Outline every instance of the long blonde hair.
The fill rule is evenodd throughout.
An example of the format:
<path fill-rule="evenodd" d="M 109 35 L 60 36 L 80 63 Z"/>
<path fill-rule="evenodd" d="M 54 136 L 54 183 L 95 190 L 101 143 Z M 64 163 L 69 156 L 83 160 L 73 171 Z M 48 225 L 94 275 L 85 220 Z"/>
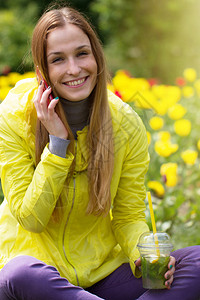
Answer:
<path fill-rule="evenodd" d="M 77 11 L 69 7 L 63 7 L 52 10 L 52 8 L 44 13 L 38 22 L 34 30 L 32 40 L 32 54 L 35 67 L 38 66 L 46 79 L 48 84 L 51 85 L 49 77 L 46 54 L 48 33 L 60 27 L 63 27 L 67 23 L 73 24 L 77 26 L 88 36 L 97 65 L 97 82 L 92 94 L 93 101 L 90 118 L 90 123 L 88 127 L 87 140 L 88 154 L 89 154 L 87 174 L 88 174 L 89 192 L 89 201 L 86 213 L 98 215 L 108 213 L 111 205 L 111 199 L 110 186 L 112 177 L 114 161 L 113 131 L 112 126 L 112 121 L 107 96 L 107 82 L 109 77 L 101 44 L 94 30 L 85 17 Z M 40 161 L 41 154 L 48 141 L 48 132 L 39 120 L 37 120 L 36 141 L 36 163 Z M 69 126 L 62 108 L 62 104 L 58 103 L 56 107 L 56 111 L 65 125 L 69 133 L 70 145 L 70 151 L 73 151 L 74 138 Z"/>

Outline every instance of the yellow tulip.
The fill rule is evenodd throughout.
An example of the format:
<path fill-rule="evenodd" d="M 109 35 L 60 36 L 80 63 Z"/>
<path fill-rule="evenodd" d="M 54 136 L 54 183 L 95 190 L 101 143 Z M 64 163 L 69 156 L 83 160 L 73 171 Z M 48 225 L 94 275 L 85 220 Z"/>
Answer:
<path fill-rule="evenodd" d="M 160 168 L 160 173 L 163 177 L 165 181 L 166 186 L 171 187 L 172 187 L 176 186 L 178 182 L 178 178 L 177 173 L 178 165 L 175 163 L 165 163 L 167 164 L 162 164 Z"/>
<path fill-rule="evenodd" d="M 181 155 L 182 158 L 185 163 L 189 165 L 194 165 L 198 156 L 198 152 L 197 151 L 188 149 L 188 150 L 182 152 Z"/>
<path fill-rule="evenodd" d="M 156 113 L 160 115 L 160 116 L 164 116 L 167 112 L 169 107 L 167 101 L 161 100 L 163 101 L 157 101 L 156 106 L 156 108 L 154 109 Z"/>
<path fill-rule="evenodd" d="M 148 81 L 146 79 L 142 78 L 132 78 L 126 71 L 122 70 L 118 70 L 112 80 L 113 85 L 115 90 L 119 92 L 122 97 L 123 101 L 128 102 L 136 102 L 136 106 L 144 108 L 151 108 L 152 100 L 153 102 L 155 97 L 152 92 L 148 89 L 150 89 L 150 85 Z M 147 95 L 146 96 L 145 92 L 148 91 Z"/>
<path fill-rule="evenodd" d="M 183 96 L 186 98 L 189 98 L 193 96 L 194 95 L 194 91 L 193 87 L 188 86 L 184 86 L 182 89 Z"/>
<path fill-rule="evenodd" d="M 177 102 L 181 99 L 181 90 L 180 88 L 176 86 L 164 85 L 156 85 L 152 87 L 152 91 L 155 95 L 156 97 L 162 101 L 168 102 L 169 101 L 171 106 L 171 103 L 175 104 Z"/>
<path fill-rule="evenodd" d="M 183 75 L 186 80 L 190 82 L 192 82 L 196 80 L 197 75 L 195 69 L 191 68 L 188 68 L 184 70 Z"/>
<path fill-rule="evenodd" d="M 8 77 L 8 81 L 10 85 L 14 86 L 19 80 L 23 79 L 26 73 L 23 75 L 16 72 L 13 72 L 9 73 L 7 77 Z"/>
<path fill-rule="evenodd" d="M 159 99 L 163 98 L 166 94 L 166 92 L 167 86 L 165 85 L 156 85 L 152 86 L 152 91 L 157 98 Z"/>
<path fill-rule="evenodd" d="M 163 157 L 168 157 L 172 154 L 178 150 L 178 144 L 173 144 L 169 141 L 165 141 L 159 140 L 155 142 L 154 148 L 157 154 Z"/>
<path fill-rule="evenodd" d="M 144 90 L 148 90 L 150 88 L 150 84 L 149 83 L 146 79 L 142 78 L 134 78 L 130 77 L 130 81 L 129 81 L 132 87 L 134 87 L 134 89 L 139 91 Z"/>
<path fill-rule="evenodd" d="M 107 85 L 108 90 L 112 91 L 114 94 L 115 90 L 115 89 L 113 85 L 109 83 Z"/>
<path fill-rule="evenodd" d="M 169 108 L 168 112 L 168 116 L 173 120 L 177 120 L 183 118 L 184 114 L 185 115 L 187 111 L 181 104 L 175 104 L 175 105 Z"/>
<path fill-rule="evenodd" d="M 191 130 L 191 122 L 189 120 L 185 119 L 183 119 L 175 121 L 174 125 L 174 129 L 177 135 L 178 134 L 180 136 L 188 136 L 190 134 Z"/>
<path fill-rule="evenodd" d="M 9 86 L 8 77 L 6 76 L 0 76 L 0 87 L 5 87 Z"/>
<path fill-rule="evenodd" d="M 175 174 L 169 174 L 171 175 L 167 175 L 166 178 L 166 184 L 165 182 L 166 186 L 171 187 L 173 187 L 177 185 L 178 181 L 178 176 Z"/>
<path fill-rule="evenodd" d="M 139 90 L 134 92 L 136 93 L 133 95 L 132 96 L 132 101 L 134 101 L 136 106 L 140 108 L 147 109 L 151 109 L 157 112 L 157 100 L 154 94 L 149 90 Z"/>
<path fill-rule="evenodd" d="M 115 88 L 115 89 L 119 90 L 123 90 L 124 88 L 126 89 L 129 84 L 130 76 L 128 76 L 126 72 L 122 70 L 118 70 L 112 80 L 113 84 Z"/>
<path fill-rule="evenodd" d="M 151 141 L 151 134 L 148 130 L 146 133 L 147 133 L 147 137 L 148 145 L 150 145 Z"/>
<path fill-rule="evenodd" d="M 200 149 L 200 138 L 197 142 L 197 147 L 199 151 Z"/>
<path fill-rule="evenodd" d="M 136 94 L 136 91 L 132 91 L 131 89 L 127 88 L 127 89 L 125 88 L 123 89 L 115 89 L 119 91 L 121 95 L 124 102 L 134 102 L 134 101 L 133 97 L 134 98 Z"/>
<path fill-rule="evenodd" d="M 181 98 L 181 90 L 179 87 L 175 86 L 156 85 L 152 87 L 152 93 L 157 97 L 157 101 L 155 109 L 156 113 L 162 116 L 166 114 L 169 108 L 177 103 Z"/>
<path fill-rule="evenodd" d="M 153 190 L 158 197 L 162 197 L 164 195 L 165 191 L 165 190 L 163 186 L 160 182 L 156 181 L 149 181 L 147 184 L 148 187 Z"/>
<path fill-rule="evenodd" d="M 157 130 L 161 129 L 163 127 L 164 123 L 164 121 L 161 117 L 155 116 L 156 117 L 152 117 L 149 121 L 149 123 L 152 129 Z"/>
<path fill-rule="evenodd" d="M 160 140 L 164 142 L 167 141 L 169 141 L 171 137 L 170 133 L 167 131 L 160 131 L 158 134 Z"/>
<path fill-rule="evenodd" d="M 21 74 L 22 79 L 28 78 L 32 78 L 36 77 L 36 76 L 35 72 L 28 72 L 24 73 L 22 76 Z"/>
<path fill-rule="evenodd" d="M 6 86 L 1 88 L 0 89 L 0 101 L 3 101 L 6 97 L 11 88 L 12 87 Z"/>
<path fill-rule="evenodd" d="M 175 86 L 168 86 L 167 85 L 166 92 L 161 99 L 163 103 L 164 101 L 168 106 L 169 107 L 170 107 L 178 102 L 181 98 L 181 89 L 179 87 Z"/>
<path fill-rule="evenodd" d="M 194 82 L 194 86 L 199 97 L 200 95 L 200 79 L 199 79 Z"/>

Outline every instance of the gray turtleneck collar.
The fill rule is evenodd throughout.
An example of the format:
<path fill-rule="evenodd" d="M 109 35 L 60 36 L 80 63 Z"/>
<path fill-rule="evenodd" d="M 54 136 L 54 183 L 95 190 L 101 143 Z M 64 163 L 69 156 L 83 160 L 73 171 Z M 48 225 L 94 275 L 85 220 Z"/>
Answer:
<path fill-rule="evenodd" d="M 89 96 L 88 98 L 78 101 L 70 101 L 66 99 L 60 98 L 60 102 L 61 102 L 69 125 L 76 140 L 77 136 L 76 132 L 83 129 L 85 126 L 89 124 L 90 111 L 91 105 L 91 100 Z"/>

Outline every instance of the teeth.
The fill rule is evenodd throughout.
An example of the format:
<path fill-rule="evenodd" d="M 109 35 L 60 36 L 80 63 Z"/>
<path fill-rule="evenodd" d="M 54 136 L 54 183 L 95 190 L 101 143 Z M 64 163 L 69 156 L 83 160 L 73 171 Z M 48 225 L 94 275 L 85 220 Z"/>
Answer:
<path fill-rule="evenodd" d="M 84 78 L 80 80 L 67 82 L 66 85 L 71 86 L 76 86 L 84 82 L 85 80 L 85 78 Z"/>

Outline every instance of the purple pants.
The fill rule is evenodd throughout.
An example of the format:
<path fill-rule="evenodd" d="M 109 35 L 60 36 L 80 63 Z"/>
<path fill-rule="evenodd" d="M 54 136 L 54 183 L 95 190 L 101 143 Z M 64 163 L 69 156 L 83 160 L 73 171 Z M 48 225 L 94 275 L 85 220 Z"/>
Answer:
<path fill-rule="evenodd" d="M 88 300 L 96 300 L 100 299 L 113 300 L 132 300 L 136 299 L 143 300 L 159 299 L 166 300 L 200 300 L 200 246 L 193 246 L 171 252 L 176 259 L 176 269 L 172 286 L 170 290 L 145 290 L 142 286 L 142 280 L 134 277 L 131 271 L 129 264 L 124 264 L 107 277 L 86 290 L 71 284 L 66 279 L 61 277 L 55 268 L 47 265 L 33 257 L 27 256 L 19 256 L 10 261 L 0 272 L 0 300 Z"/>

